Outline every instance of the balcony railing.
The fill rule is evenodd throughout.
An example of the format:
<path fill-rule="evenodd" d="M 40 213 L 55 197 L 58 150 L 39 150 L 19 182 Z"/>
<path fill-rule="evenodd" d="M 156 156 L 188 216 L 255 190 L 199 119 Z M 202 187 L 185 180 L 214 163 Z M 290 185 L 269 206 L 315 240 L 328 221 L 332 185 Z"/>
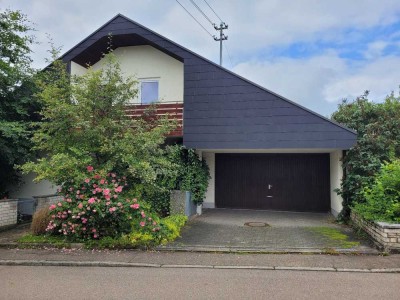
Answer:
<path fill-rule="evenodd" d="M 141 117 L 144 113 L 150 106 L 154 106 L 155 108 L 154 114 L 158 117 L 167 116 L 168 114 L 168 119 L 175 120 L 177 121 L 177 127 L 172 131 L 168 135 L 168 137 L 183 137 L 183 102 L 159 102 L 153 105 L 139 104 L 132 104 L 127 106 L 126 109 L 127 116 L 133 118 L 137 117 Z"/>

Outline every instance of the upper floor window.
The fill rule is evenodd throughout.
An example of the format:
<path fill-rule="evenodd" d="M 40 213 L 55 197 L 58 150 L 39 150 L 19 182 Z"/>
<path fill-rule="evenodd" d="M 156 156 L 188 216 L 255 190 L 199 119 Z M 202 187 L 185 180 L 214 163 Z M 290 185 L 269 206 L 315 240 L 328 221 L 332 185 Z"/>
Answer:
<path fill-rule="evenodd" d="M 140 98 L 141 104 L 150 104 L 159 100 L 159 81 L 157 80 L 140 80 Z"/>

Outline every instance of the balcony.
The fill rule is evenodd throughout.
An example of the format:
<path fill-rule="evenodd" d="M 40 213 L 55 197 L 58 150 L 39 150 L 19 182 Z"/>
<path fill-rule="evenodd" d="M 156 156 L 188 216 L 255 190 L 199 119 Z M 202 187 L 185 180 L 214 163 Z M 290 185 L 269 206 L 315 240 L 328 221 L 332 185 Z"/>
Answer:
<path fill-rule="evenodd" d="M 172 131 L 168 135 L 168 137 L 183 137 L 183 102 L 160 102 L 153 105 L 156 108 L 154 113 L 156 117 L 160 117 L 168 115 L 168 119 L 177 120 L 177 127 Z M 127 106 L 126 109 L 127 116 L 133 118 L 142 116 L 143 114 L 151 105 L 133 104 Z"/>

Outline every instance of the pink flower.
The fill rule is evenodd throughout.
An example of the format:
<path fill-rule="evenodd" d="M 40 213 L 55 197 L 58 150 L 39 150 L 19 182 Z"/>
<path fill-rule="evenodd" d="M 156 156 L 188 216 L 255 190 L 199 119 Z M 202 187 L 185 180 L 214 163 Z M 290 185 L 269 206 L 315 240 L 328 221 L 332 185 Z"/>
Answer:
<path fill-rule="evenodd" d="M 116 174 L 115 173 L 111 173 L 111 177 L 114 177 L 112 178 L 116 177 Z"/>
<path fill-rule="evenodd" d="M 83 208 L 83 204 L 81 203 L 79 203 L 78 206 L 79 209 L 82 209 Z"/>
<path fill-rule="evenodd" d="M 115 211 L 116 211 L 117 208 L 116 207 L 113 207 L 109 208 L 109 210 L 111 213 Z"/>
<path fill-rule="evenodd" d="M 78 196 L 80 194 L 80 190 L 77 190 L 76 193 Z"/>
<path fill-rule="evenodd" d="M 100 175 L 98 174 L 97 174 L 92 178 L 96 179 L 100 179 Z"/>
<path fill-rule="evenodd" d="M 104 195 L 106 196 L 110 194 L 110 189 L 104 189 L 103 192 Z"/>
<path fill-rule="evenodd" d="M 142 218 L 145 218 L 146 216 L 144 212 L 145 211 L 141 211 L 141 214 Z"/>
<path fill-rule="evenodd" d="M 55 203 L 54 205 L 53 203 L 49 208 L 49 210 L 54 210 L 56 207 Z"/>
<path fill-rule="evenodd" d="M 145 222 L 141 221 L 143 222 L 140 222 L 140 226 L 143 227 L 145 226 Z"/>
<path fill-rule="evenodd" d="M 96 233 L 96 229 L 93 228 L 92 231 L 94 233 Z"/>
<path fill-rule="evenodd" d="M 96 234 L 94 234 L 93 237 L 96 238 L 99 236 Z"/>
<path fill-rule="evenodd" d="M 96 199 L 92 197 L 92 199 L 91 197 L 88 201 L 89 204 L 92 204 L 96 202 Z"/>
<path fill-rule="evenodd" d="M 137 203 L 130 205 L 130 207 L 134 209 L 139 209 L 140 205 Z"/>
<path fill-rule="evenodd" d="M 87 170 L 88 172 L 92 172 L 94 169 L 93 167 L 89 165 L 88 167 L 87 165 Z"/>
<path fill-rule="evenodd" d="M 119 186 L 113 190 L 117 193 L 123 192 L 122 191 L 123 187 L 121 186 Z"/>
<path fill-rule="evenodd" d="M 95 213 L 98 211 L 95 209 L 93 209 L 92 212 Z"/>
<path fill-rule="evenodd" d="M 107 207 L 108 206 L 112 203 L 108 201 L 109 202 L 106 202 Z"/>
<path fill-rule="evenodd" d="M 62 203 L 60 202 L 57 204 L 60 208 L 62 205 Z"/>
<path fill-rule="evenodd" d="M 69 198 L 65 200 L 68 202 L 69 203 L 73 202 L 72 201 L 72 199 Z"/>
<path fill-rule="evenodd" d="M 104 184 L 105 182 L 104 178 L 103 180 L 102 178 L 100 181 L 100 184 Z"/>
<path fill-rule="evenodd" d="M 89 183 L 90 181 L 89 177 L 88 179 L 87 177 L 85 180 L 86 183 Z"/>

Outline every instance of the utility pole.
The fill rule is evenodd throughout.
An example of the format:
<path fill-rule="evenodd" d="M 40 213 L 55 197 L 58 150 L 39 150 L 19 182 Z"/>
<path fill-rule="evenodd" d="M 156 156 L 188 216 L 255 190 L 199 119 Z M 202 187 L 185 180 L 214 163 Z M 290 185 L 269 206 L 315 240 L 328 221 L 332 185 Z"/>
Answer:
<path fill-rule="evenodd" d="M 221 22 L 219 26 L 219 27 L 215 24 L 213 24 L 213 25 L 215 29 L 216 30 L 220 32 L 219 37 L 219 38 L 214 35 L 213 37 L 215 41 L 219 41 L 220 43 L 220 66 L 222 66 L 222 41 L 228 39 L 228 36 L 225 36 L 223 32 L 223 30 L 228 29 L 228 25 L 223 22 Z"/>

